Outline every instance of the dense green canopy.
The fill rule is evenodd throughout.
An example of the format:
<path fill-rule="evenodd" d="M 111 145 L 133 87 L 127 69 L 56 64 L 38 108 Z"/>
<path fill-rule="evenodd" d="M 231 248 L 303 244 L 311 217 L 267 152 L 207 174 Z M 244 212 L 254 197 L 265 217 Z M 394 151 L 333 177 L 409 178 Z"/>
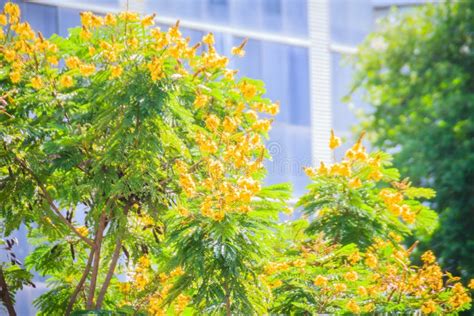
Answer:
<path fill-rule="evenodd" d="M 356 72 L 354 90 L 363 90 L 367 101 L 373 106 L 373 114 L 364 120 L 363 128 L 368 131 L 375 145 L 395 153 L 395 165 L 415 183 L 433 187 L 438 192 L 432 206 L 440 213 L 441 223 L 430 243 L 438 253 L 445 267 L 472 277 L 474 273 L 474 98 L 474 56 L 473 45 L 474 23 L 474 1 L 457 1 L 421 7 L 407 14 L 394 12 L 380 25 L 380 30 L 370 35 L 360 48 L 355 61 Z"/>

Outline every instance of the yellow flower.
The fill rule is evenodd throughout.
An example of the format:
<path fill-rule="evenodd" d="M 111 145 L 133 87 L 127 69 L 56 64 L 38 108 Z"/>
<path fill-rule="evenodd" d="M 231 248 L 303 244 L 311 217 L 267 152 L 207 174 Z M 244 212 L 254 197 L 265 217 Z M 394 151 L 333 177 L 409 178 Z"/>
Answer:
<path fill-rule="evenodd" d="M 110 78 L 116 78 L 120 76 L 123 72 L 123 70 L 121 66 L 119 65 L 115 65 L 111 67 L 111 73 Z"/>
<path fill-rule="evenodd" d="M 88 27 L 92 26 L 93 14 L 93 13 L 89 11 L 85 11 L 80 13 L 81 23 L 84 27 Z"/>
<path fill-rule="evenodd" d="M 61 76 L 60 81 L 60 85 L 65 88 L 71 87 L 73 84 L 73 79 L 72 77 L 68 75 L 63 75 L 65 76 Z"/>
<path fill-rule="evenodd" d="M 71 69 L 75 69 L 78 68 L 81 63 L 78 57 L 74 56 L 73 56 L 66 58 L 65 63 L 67 67 Z"/>
<path fill-rule="evenodd" d="M 333 150 L 340 146 L 341 144 L 341 139 L 339 137 L 335 136 L 334 131 L 335 130 L 331 129 L 331 134 L 329 144 L 330 149 Z"/>
<path fill-rule="evenodd" d="M 146 254 L 138 259 L 138 265 L 142 268 L 146 268 L 150 267 L 151 263 L 151 262 L 148 256 Z"/>
<path fill-rule="evenodd" d="M 207 128 L 212 131 L 216 131 L 220 125 L 220 120 L 216 115 L 212 114 L 208 116 L 205 121 L 206 125 Z"/>
<path fill-rule="evenodd" d="M 42 88 L 43 84 L 41 77 L 37 76 L 38 77 L 33 77 L 31 80 L 31 84 L 34 89 L 38 90 Z"/>
<path fill-rule="evenodd" d="M 315 279 L 313 283 L 314 283 L 314 285 L 321 287 L 325 287 L 328 283 L 328 279 L 325 277 L 321 275 L 317 275 Z"/>
<path fill-rule="evenodd" d="M 435 262 L 436 260 L 436 258 L 431 250 L 427 250 L 421 257 L 421 260 L 426 264 L 431 264 Z"/>
<path fill-rule="evenodd" d="M 470 279 L 468 286 L 470 289 L 474 289 L 474 279 Z"/>
<path fill-rule="evenodd" d="M 334 291 L 338 293 L 343 292 L 347 290 L 347 285 L 343 283 L 335 283 L 334 286 Z"/>
<path fill-rule="evenodd" d="M 252 124 L 252 129 L 257 132 L 261 132 L 265 133 L 269 131 L 270 130 L 272 121 L 270 120 L 259 120 Z"/>
<path fill-rule="evenodd" d="M 89 233 L 89 231 L 87 227 L 85 226 L 81 226 L 77 228 L 77 230 L 79 233 L 80 234 L 83 236 L 87 236 Z"/>
<path fill-rule="evenodd" d="M 433 300 L 429 300 L 422 304 L 421 310 L 423 313 L 424 314 L 429 314 L 434 313 L 437 311 L 437 307 L 436 303 Z"/>
<path fill-rule="evenodd" d="M 359 286 L 357 289 L 357 291 L 358 295 L 362 297 L 366 296 L 368 292 L 367 293 L 367 289 L 363 286 Z"/>
<path fill-rule="evenodd" d="M 236 70 L 232 70 L 228 69 L 224 71 L 224 77 L 225 79 L 230 81 L 234 80 L 234 75 L 235 75 L 237 71 Z"/>
<path fill-rule="evenodd" d="M 121 12 L 119 15 L 120 19 L 121 19 L 124 21 L 135 22 L 139 20 L 139 14 L 135 12 L 125 11 L 126 12 Z"/>
<path fill-rule="evenodd" d="M 10 73 L 10 78 L 13 83 L 17 83 L 20 82 L 21 78 L 21 75 L 19 71 L 14 71 Z"/>
<path fill-rule="evenodd" d="M 17 55 L 15 51 L 14 50 L 6 49 L 4 52 L 5 59 L 9 62 L 13 62 L 16 59 Z"/>
<path fill-rule="evenodd" d="M 82 64 L 84 65 L 80 65 L 79 68 L 80 73 L 85 76 L 89 76 L 93 74 L 95 71 L 95 65 L 91 64 Z"/>
<path fill-rule="evenodd" d="M 377 266 L 378 262 L 377 258 L 373 254 L 369 253 L 366 256 L 365 263 L 368 267 L 373 269 L 374 268 Z"/>
<path fill-rule="evenodd" d="M 48 62 L 54 65 L 58 65 L 59 61 L 57 57 L 55 56 L 48 56 L 47 59 Z"/>
<path fill-rule="evenodd" d="M 80 35 L 81 39 L 86 40 L 88 40 L 92 38 L 92 34 L 89 30 L 88 28 L 84 27 L 83 27 L 80 33 Z"/>
<path fill-rule="evenodd" d="M 312 177 L 311 178 L 316 176 L 317 174 L 316 170 L 314 168 L 310 167 L 305 167 L 303 168 L 305 173 L 308 177 Z"/>
<path fill-rule="evenodd" d="M 141 24 L 144 27 L 146 27 L 154 25 L 154 21 L 156 14 L 151 14 L 142 19 Z"/>
<path fill-rule="evenodd" d="M 206 95 L 202 94 L 198 93 L 200 94 L 197 94 L 195 99 L 194 102 L 194 106 L 197 110 L 198 109 L 204 106 L 208 103 L 210 98 Z"/>
<path fill-rule="evenodd" d="M 244 40 L 239 46 L 235 47 L 232 48 L 231 53 L 239 57 L 243 57 L 245 55 L 245 51 L 244 48 L 248 41 L 248 39 L 244 39 Z"/>
<path fill-rule="evenodd" d="M 2 14 L 0 14 L 0 25 L 6 25 L 7 23 L 7 19 L 6 15 Z"/>
<path fill-rule="evenodd" d="M 361 257 L 359 251 L 355 250 L 357 251 L 352 252 L 348 257 L 348 259 L 351 264 L 355 264 L 360 261 Z"/>
<path fill-rule="evenodd" d="M 112 26 L 116 25 L 117 21 L 116 22 L 116 18 L 112 13 L 111 15 L 110 13 L 106 15 L 104 19 L 106 25 Z"/>
<path fill-rule="evenodd" d="M 136 49 L 138 47 L 139 43 L 138 39 L 136 37 L 132 37 L 127 40 L 127 43 L 132 49 Z"/>
<path fill-rule="evenodd" d="M 346 305 L 347 309 L 351 311 L 351 312 L 355 314 L 359 314 L 361 310 L 359 306 L 355 301 L 351 299 L 351 301 L 350 299 Z"/>
<path fill-rule="evenodd" d="M 163 68 L 163 63 L 161 59 L 156 57 L 155 56 L 149 64 L 148 63 L 148 68 L 153 81 L 154 81 L 161 79 L 164 75 Z"/>
<path fill-rule="evenodd" d="M 349 187 L 354 189 L 358 188 L 362 186 L 362 182 L 361 182 L 360 178 L 356 177 L 352 179 L 349 182 Z"/>
<path fill-rule="evenodd" d="M 294 267 L 296 267 L 301 268 L 306 266 L 306 261 L 305 261 L 302 259 L 298 259 L 294 261 L 292 262 L 294 263 L 292 263 Z"/>
<path fill-rule="evenodd" d="M 203 36 L 202 41 L 203 42 L 208 45 L 210 46 L 214 45 L 215 42 L 213 33 L 208 33 L 207 35 Z"/>
<path fill-rule="evenodd" d="M 4 12 L 8 14 L 10 17 L 10 23 L 12 24 L 18 21 L 19 18 L 21 13 L 20 9 L 18 5 L 11 2 L 7 2 L 4 7 Z"/>
<path fill-rule="evenodd" d="M 357 272 L 353 271 L 348 271 L 350 272 L 345 273 L 344 278 L 348 281 L 353 282 L 358 280 L 358 276 Z"/>
<path fill-rule="evenodd" d="M 318 169 L 318 174 L 323 175 L 328 175 L 329 171 L 329 169 L 328 169 L 323 161 L 322 162 L 321 160 L 320 165 Z"/>
<path fill-rule="evenodd" d="M 238 85 L 241 92 L 245 99 L 249 100 L 253 98 L 256 94 L 257 93 L 257 89 L 255 85 L 252 84 L 245 81 L 244 81 Z"/>

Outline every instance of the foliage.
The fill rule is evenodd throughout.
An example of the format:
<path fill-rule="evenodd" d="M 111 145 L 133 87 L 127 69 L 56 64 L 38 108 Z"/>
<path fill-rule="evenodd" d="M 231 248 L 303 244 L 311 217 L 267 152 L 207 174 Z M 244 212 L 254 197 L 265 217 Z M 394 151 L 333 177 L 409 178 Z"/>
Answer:
<path fill-rule="evenodd" d="M 314 218 L 306 229 L 309 234 L 317 231 L 324 232 L 326 236 L 335 242 L 345 244 L 354 243 L 363 249 L 372 245 L 375 238 L 389 239 L 389 234 L 393 233 L 407 235 L 414 229 L 418 235 L 430 235 L 437 225 L 437 215 L 415 198 L 431 198 L 435 192 L 429 189 L 412 187 L 407 179 L 400 182 L 398 169 L 391 168 L 391 156 L 381 151 L 368 154 L 362 143 L 362 135 L 356 144 L 346 152 L 344 160 L 329 166 L 321 162 L 319 168 L 306 168 L 305 171 L 313 181 L 308 187 L 309 191 L 298 201 L 297 206 L 303 207 L 303 213 Z M 334 150 L 340 142 L 332 132 L 331 146 Z"/>
<path fill-rule="evenodd" d="M 49 290 L 34 301 L 41 315 L 64 315 L 80 309 L 108 309 L 131 315 L 177 315 L 181 314 L 260 315 L 272 311 L 291 314 L 309 312 L 357 313 L 371 305 L 376 311 L 413 310 L 455 312 L 469 306 L 470 298 L 465 288 L 448 275 L 446 281 L 431 255 L 421 268 L 409 265 L 408 251 L 398 245 L 398 233 L 407 234 L 414 228 L 418 234 L 430 234 L 436 222 L 436 216 L 416 198 L 433 196 L 432 190 L 412 188 L 407 181 L 398 182 L 398 171 L 389 167 L 390 157 L 384 153 L 367 154 L 359 141 L 348 153 L 344 162 L 307 170 L 314 182 L 299 203 L 311 220 L 279 223 L 277 214 L 288 209 L 286 202 L 292 195 L 289 183 L 262 187 L 264 176 L 263 159 L 270 157 L 263 143 L 279 106 L 264 97 L 263 83 L 248 78 L 234 79 L 235 71 L 227 68 L 228 58 L 215 52 L 213 35 L 209 34 L 193 47 L 181 35 L 178 23 L 165 32 L 153 27 L 154 15 L 142 17 L 132 11 L 101 17 L 88 12 L 81 13 L 82 27 L 71 29 L 68 38 L 56 36 L 46 39 L 32 30 L 28 23 L 20 21 L 19 7 L 8 2 L 0 19 L 6 30 L 1 36 L 0 59 L 1 130 L 0 165 L 0 213 L 4 236 L 25 225 L 33 249 L 27 258 L 24 272 L 34 271 L 47 278 Z M 245 42 L 231 50 L 234 55 L 244 56 Z M 333 149 L 341 143 L 333 134 L 329 144 Z M 6 280 L 14 286 L 24 281 L 19 277 Z M 366 286 L 368 292 L 355 294 L 356 286 Z M 328 282 L 328 290 L 322 288 L 322 282 Z M 365 260 L 355 260 L 356 253 Z"/>
<path fill-rule="evenodd" d="M 273 294 L 271 311 L 278 314 L 328 314 L 395 313 L 454 314 L 470 308 L 471 299 L 469 291 L 459 282 L 460 278 L 441 270 L 433 253 L 429 250 L 422 255 L 422 266 L 413 265 L 409 257 L 418 242 L 407 249 L 403 246 L 401 233 L 407 235 L 413 230 L 426 234 L 432 231 L 437 221 L 436 214 L 421 204 L 417 197 L 431 198 L 435 192 L 429 189 L 412 187 L 407 179 L 398 183 L 398 169 L 386 169 L 390 156 L 384 152 L 367 153 L 360 137 L 357 143 L 347 151 L 343 160 L 328 166 L 322 163 L 317 170 L 311 167 L 304 169 L 313 182 L 308 186 L 309 192 L 298 201 L 306 215 L 304 219 L 285 226 L 279 241 L 275 243 L 276 259 L 267 263 L 263 272 Z M 340 139 L 331 132 L 330 146 L 333 150 L 342 144 Z M 474 279 L 469 286 L 474 289 Z M 388 188 L 387 181 L 393 181 Z"/>
<path fill-rule="evenodd" d="M 0 166 L 1 205 L 0 212 L 5 224 L 4 234 L 8 235 L 24 222 L 36 247 L 27 260 L 28 267 L 48 277 L 49 291 L 35 302 L 43 315 L 63 314 L 79 308 L 116 308 L 115 296 L 121 286 L 116 277 L 123 274 L 135 275 L 138 262 L 148 257 L 159 263 L 172 256 L 174 260 L 167 264 L 159 264 L 159 273 L 170 273 L 181 266 L 191 269 L 176 285 L 184 286 L 198 271 L 190 263 L 189 247 L 193 242 L 205 249 L 206 268 L 213 273 L 201 274 L 199 282 L 206 284 L 218 296 L 204 298 L 209 292 L 192 294 L 200 309 L 210 308 L 217 298 L 225 303 L 226 312 L 256 309 L 257 300 L 249 300 L 249 283 L 257 260 L 262 250 L 257 244 L 265 226 L 275 220 L 277 212 L 284 204 L 268 200 L 288 196 L 288 186 L 261 189 L 264 172 L 261 161 L 268 155 L 262 141 L 271 126 L 270 116 L 278 113 L 278 104 L 262 97 L 264 90 L 262 83 L 247 78 L 233 79 L 236 71 L 226 68 L 229 59 L 215 52 L 213 34 L 206 35 L 201 42 L 191 47 L 188 40 L 181 36 L 178 23 L 165 32 L 153 27 L 154 15 L 141 18 L 138 14 L 129 12 L 101 17 L 88 12 L 81 13 L 82 27 L 71 29 L 67 39 L 56 35 L 49 39 L 35 33 L 26 21 L 22 23 L 18 6 L 8 2 L 0 19 L 6 30 L 1 33 L 0 74 L 0 94 L 2 98 Z M 144 308 L 150 307 L 150 312 L 159 313 L 152 299 L 144 295 Z M 232 50 L 235 55 L 243 56 L 245 42 Z M 190 300 L 176 295 L 182 305 Z M 266 113 L 260 119 L 257 111 Z"/>
<path fill-rule="evenodd" d="M 438 193 L 431 206 L 440 214 L 440 224 L 430 244 L 440 255 L 443 266 L 454 272 L 461 273 L 465 276 L 474 276 L 474 262 L 471 257 L 474 250 L 474 189 L 473 185 L 474 141 L 474 122 L 472 118 L 474 112 L 473 75 L 474 57 L 472 46 L 474 1 L 448 1 L 433 5 L 426 5 L 407 13 L 393 12 L 379 25 L 379 30 L 371 34 L 360 48 L 354 62 L 356 70 L 354 90 L 362 90 L 366 100 L 374 107 L 363 125 L 375 145 L 394 153 L 395 165 L 415 183 L 432 186 Z"/>

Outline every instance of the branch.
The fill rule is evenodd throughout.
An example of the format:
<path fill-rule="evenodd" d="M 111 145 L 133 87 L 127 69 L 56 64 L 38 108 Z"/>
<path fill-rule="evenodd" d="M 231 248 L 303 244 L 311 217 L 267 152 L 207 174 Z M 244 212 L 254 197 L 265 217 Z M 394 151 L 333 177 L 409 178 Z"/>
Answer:
<path fill-rule="evenodd" d="M 2 266 L 0 266 L 0 298 L 2 301 L 8 312 L 8 316 L 15 316 L 17 315 L 14 308 L 14 305 L 11 298 L 9 289 L 5 279 Z"/>
<path fill-rule="evenodd" d="M 100 255 L 102 242 L 103 238 L 103 234 L 106 224 L 106 215 L 105 211 L 101 214 L 98 226 L 95 241 L 95 250 L 96 250 L 94 258 L 94 263 L 91 278 L 88 296 L 87 305 L 88 309 L 92 308 L 95 292 L 97 280 L 100 264 Z"/>
<path fill-rule="evenodd" d="M 80 233 L 63 215 L 58 208 L 54 203 L 53 199 L 47 191 L 43 184 L 30 167 L 28 167 L 26 163 L 22 160 L 15 156 L 15 159 L 21 166 L 24 169 L 34 178 L 41 190 L 46 199 L 53 211 L 65 225 L 69 227 L 77 236 L 91 247 L 95 247 L 94 242 L 90 239 Z"/>
<path fill-rule="evenodd" d="M 66 310 L 65 313 L 66 316 L 69 316 L 71 312 L 78 295 L 80 292 L 85 282 L 90 271 L 95 252 L 96 251 L 93 247 L 90 252 L 89 257 L 81 278 L 74 291 L 70 299 Z"/>
<path fill-rule="evenodd" d="M 107 274 L 97 299 L 96 305 L 96 309 L 100 309 L 104 299 L 111 280 L 113 276 L 118 260 L 120 256 L 120 251 L 122 247 L 122 240 L 124 229 L 118 233 L 115 246 L 110 264 Z M 133 204 L 133 200 L 128 202 L 124 209 L 124 216 L 126 217 L 130 208 Z"/>

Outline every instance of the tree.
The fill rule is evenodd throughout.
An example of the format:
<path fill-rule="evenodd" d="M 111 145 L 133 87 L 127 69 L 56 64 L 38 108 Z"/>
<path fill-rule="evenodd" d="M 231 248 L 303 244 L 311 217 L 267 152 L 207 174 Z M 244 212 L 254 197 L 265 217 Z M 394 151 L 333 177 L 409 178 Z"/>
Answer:
<path fill-rule="evenodd" d="M 474 198 L 474 122 L 473 118 L 474 108 L 474 55 L 472 51 L 474 27 L 474 1 L 448 1 L 433 5 L 426 5 L 404 14 L 395 11 L 381 23 L 380 30 L 370 34 L 355 56 L 354 63 L 356 71 L 352 93 L 361 89 L 367 102 L 373 106 L 373 112 L 364 119 L 362 129 L 367 130 L 374 145 L 394 153 L 394 164 L 416 184 L 428 185 L 436 190 L 437 194 L 431 205 L 440 215 L 440 225 L 429 243 L 440 256 L 442 264 L 451 271 L 472 277 L 474 273 Z"/>
<path fill-rule="evenodd" d="M 67 314 L 76 309 L 118 308 L 117 294 L 123 285 L 118 280 L 119 274 L 129 274 L 146 292 L 136 309 L 153 308 L 154 314 L 171 306 L 171 299 L 162 306 L 145 294 L 160 296 L 162 288 L 153 288 L 154 279 L 146 277 L 155 268 L 153 276 L 170 273 L 181 277 L 181 284 L 197 281 L 190 251 L 188 243 L 196 243 L 204 248 L 205 270 L 200 272 L 200 282 L 207 285 L 204 295 L 219 293 L 202 307 L 200 292 L 194 297 L 200 309 L 215 305 L 226 313 L 255 310 L 256 297 L 250 303 L 249 284 L 262 249 L 256 245 L 266 225 L 272 222 L 284 204 L 276 200 L 288 197 L 289 185 L 262 189 L 264 171 L 262 161 L 268 154 L 262 142 L 271 126 L 271 116 L 278 112 L 278 105 L 263 97 L 263 83 L 246 78 L 234 79 L 235 71 L 226 67 L 230 59 L 215 52 L 213 35 L 209 34 L 193 47 L 181 34 L 178 22 L 166 31 L 153 27 L 154 15 L 142 17 L 132 11 L 101 17 L 88 12 L 81 13 L 82 27 L 71 29 L 67 38 L 55 35 L 46 39 L 21 20 L 19 6 L 8 2 L 0 16 L 0 23 L 6 27 L 0 34 L 0 93 L 2 105 L 0 116 L 0 212 L 6 237 L 23 223 L 28 229 L 31 243 L 36 246 L 25 262 L 28 268 L 48 277 L 50 290 L 34 302 L 45 315 Z M 239 57 L 244 55 L 245 41 L 232 52 Z M 180 310 L 187 305 L 188 297 L 178 296 Z M 190 241 L 188 231 L 181 236 L 184 227 L 195 233 Z M 167 250 L 174 260 L 167 264 Z"/>

